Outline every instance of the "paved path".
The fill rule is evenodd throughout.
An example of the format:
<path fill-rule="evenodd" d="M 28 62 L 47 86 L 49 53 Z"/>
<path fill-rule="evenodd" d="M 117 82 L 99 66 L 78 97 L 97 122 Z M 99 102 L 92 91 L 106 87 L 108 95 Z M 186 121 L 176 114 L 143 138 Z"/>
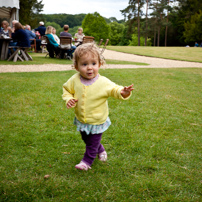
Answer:
<path fill-rule="evenodd" d="M 137 62 L 146 63 L 150 64 L 145 66 L 143 65 L 105 65 L 106 68 L 115 68 L 119 69 L 124 68 L 202 68 L 202 63 L 192 62 L 180 61 L 165 59 L 156 58 L 143 56 L 139 56 L 131 54 L 117 52 L 109 50 L 105 50 L 104 55 L 105 58 L 108 59 L 121 60 Z M 53 71 L 61 71 L 72 70 L 72 66 L 70 65 L 50 64 L 46 64 L 44 65 L 0 65 L 0 73 L 13 72 L 34 72 Z"/>
<path fill-rule="evenodd" d="M 175 60 L 165 59 L 150 57 L 134 55 L 133 54 L 121 53 L 119 52 L 106 50 L 104 54 L 104 57 L 107 59 L 124 60 L 138 62 L 150 64 L 146 66 L 134 65 L 127 65 L 129 66 L 133 66 L 133 68 L 166 68 L 185 67 L 197 67 L 202 68 L 202 63 L 193 62 L 179 61 Z M 124 66 L 122 65 L 117 65 L 120 66 Z M 127 68 L 129 68 L 128 66 Z"/>

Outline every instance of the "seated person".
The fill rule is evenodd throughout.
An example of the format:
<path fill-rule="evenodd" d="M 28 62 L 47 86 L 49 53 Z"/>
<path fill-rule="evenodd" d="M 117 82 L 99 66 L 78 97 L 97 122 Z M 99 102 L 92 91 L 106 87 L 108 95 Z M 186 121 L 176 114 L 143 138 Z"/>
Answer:
<path fill-rule="evenodd" d="M 58 36 L 56 34 L 56 30 L 53 26 L 52 34 L 55 40 L 58 44 L 60 44 L 60 40 Z"/>
<path fill-rule="evenodd" d="M 2 20 L 2 28 L 0 32 L 2 36 L 3 35 L 7 37 L 11 38 L 11 31 L 9 31 L 8 27 L 9 29 L 9 23 L 8 22 L 4 20 L 3 22 Z"/>
<path fill-rule="evenodd" d="M 61 37 L 65 36 L 73 38 L 72 37 L 72 36 L 69 32 L 68 34 L 69 28 L 69 26 L 68 25 L 64 25 L 63 30 L 64 28 L 64 31 L 60 33 L 60 37 Z M 68 55 L 72 58 L 74 56 L 72 55 L 76 48 L 76 46 L 72 45 L 71 44 L 71 49 L 69 50 L 67 50 Z M 61 58 L 63 58 L 64 51 L 63 53 L 62 51 L 62 55 Z"/>
<path fill-rule="evenodd" d="M 49 43 L 47 45 L 47 49 L 49 53 L 49 56 L 52 58 L 54 58 L 54 54 L 55 52 L 56 56 L 58 56 L 60 51 L 59 45 L 58 44 L 55 40 L 52 34 L 53 27 L 52 26 L 48 26 L 46 30 L 46 35 L 49 41 Z"/>
<path fill-rule="evenodd" d="M 15 29 L 15 30 L 12 34 L 12 38 L 17 41 L 17 46 L 24 47 L 30 47 L 30 41 L 28 35 L 21 24 L 22 23 L 15 23 L 14 27 Z"/>
<path fill-rule="evenodd" d="M 68 34 L 69 28 L 69 26 L 68 25 L 64 25 L 64 28 L 63 26 L 64 31 L 60 33 L 60 37 L 65 36 L 73 38 L 72 37 L 72 36 L 69 32 Z"/>
<path fill-rule="evenodd" d="M 15 24 L 19 22 L 20 21 L 14 20 L 12 22 L 12 28 L 10 27 L 8 27 L 9 31 L 12 33 L 14 33 L 15 31 Z M 9 46 L 17 46 L 17 41 L 13 40 L 12 39 L 9 43 Z M 10 50 L 9 48 L 9 52 L 10 54 Z M 12 35 L 11 33 L 11 37 L 12 37 Z M 15 50 L 15 49 L 14 48 L 14 50 Z"/>
<path fill-rule="evenodd" d="M 199 45 L 196 41 L 195 43 L 195 46 L 193 47 L 199 47 Z"/>
<path fill-rule="evenodd" d="M 36 47 L 37 51 L 41 51 L 41 46 L 40 48 L 41 44 L 41 40 L 40 39 L 36 39 L 36 34 L 35 33 L 31 31 L 31 29 L 30 25 L 26 25 L 25 28 L 25 30 L 28 35 L 29 39 L 32 45 L 33 43 L 34 45 L 34 40 L 33 39 L 37 40 L 36 41 Z"/>
<path fill-rule="evenodd" d="M 78 42 L 74 44 L 77 46 L 80 45 L 79 41 L 82 42 L 83 41 L 83 37 L 86 36 L 82 33 L 83 31 L 83 29 L 82 28 L 78 28 L 78 32 L 75 34 L 74 38 L 78 38 L 77 39 Z"/>

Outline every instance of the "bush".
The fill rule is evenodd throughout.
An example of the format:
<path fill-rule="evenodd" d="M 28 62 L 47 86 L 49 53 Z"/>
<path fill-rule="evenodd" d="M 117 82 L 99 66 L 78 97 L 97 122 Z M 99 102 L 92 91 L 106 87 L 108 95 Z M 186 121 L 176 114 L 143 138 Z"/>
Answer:
<path fill-rule="evenodd" d="M 85 35 L 88 36 L 92 36 L 94 37 L 96 41 L 100 41 L 98 40 L 103 39 L 104 41 L 109 38 L 110 28 L 108 24 L 107 24 L 105 20 L 99 13 L 95 12 L 94 14 L 90 14 L 90 13 L 86 15 L 82 23 L 83 30 Z"/>
<path fill-rule="evenodd" d="M 129 46 L 138 46 L 138 38 L 137 34 L 133 34 L 132 36 L 132 40 L 129 41 Z M 144 46 L 145 44 L 145 38 L 144 37 L 140 37 L 140 46 Z M 151 39 L 147 39 L 147 46 L 151 46 Z"/>

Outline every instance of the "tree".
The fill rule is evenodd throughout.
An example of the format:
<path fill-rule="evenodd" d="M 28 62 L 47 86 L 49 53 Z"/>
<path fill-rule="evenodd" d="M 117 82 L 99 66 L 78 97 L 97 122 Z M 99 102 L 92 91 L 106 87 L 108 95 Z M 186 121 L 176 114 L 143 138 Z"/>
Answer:
<path fill-rule="evenodd" d="M 166 10 L 167 8 L 167 19 L 166 24 L 165 37 L 165 46 L 167 46 L 167 41 L 168 27 L 170 25 L 169 20 L 169 11 L 171 11 L 171 8 L 169 4 L 175 1 L 176 0 L 167 0 L 167 4 L 168 2 L 167 6 Z"/>
<path fill-rule="evenodd" d="M 185 30 L 183 34 L 184 34 L 185 40 L 188 44 L 190 42 L 201 41 L 202 39 L 202 28 L 201 30 L 202 24 L 202 11 L 198 12 L 200 13 L 194 13 L 196 14 L 191 16 L 191 20 L 187 22 L 184 24 Z"/>
<path fill-rule="evenodd" d="M 164 24 L 165 20 L 164 16 L 165 16 L 164 10 L 166 9 L 167 4 L 167 0 L 155 0 L 153 3 L 153 13 L 152 11 L 151 16 L 154 16 L 155 20 L 154 22 L 155 24 L 154 29 L 155 27 L 154 32 L 154 41 L 156 38 L 156 30 L 158 34 L 157 46 L 160 46 L 160 38 L 161 28 Z M 154 47 L 155 45 L 155 40 L 154 42 Z"/>
<path fill-rule="evenodd" d="M 145 22 L 146 20 L 145 25 L 146 23 L 146 27 L 145 34 L 146 32 L 145 37 L 145 47 L 147 44 L 147 36 L 148 22 L 148 9 L 149 5 L 148 7 L 149 3 L 149 0 L 146 0 L 146 17 Z"/>
<path fill-rule="evenodd" d="M 142 10 L 141 10 L 144 4 L 144 0 L 129 0 L 129 6 L 126 8 L 122 10 L 121 11 L 125 18 L 127 17 L 129 21 L 130 20 L 134 18 L 135 18 L 137 22 L 138 32 L 138 46 L 140 46 L 140 18 L 142 15 L 143 14 Z"/>
<path fill-rule="evenodd" d="M 130 40 L 129 46 L 137 46 L 138 44 L 138 38 L 137 34 L 133 34 L 132 36 L 132 40 Z M 144 46 L 145 45 L 145 41 L 144 37 L 140 37 L 140 46 Z M 151 46 L 151 40 L 149 39 L 147 39 L 147 46 Z"/>
<path fill-rule="evenodd" d="M 185 34 L 184 36 L 185 29 L 185 25 L 186 23 L 191 21 L 191 16 L 195 15 L 195 14 L 200 12 L 201 9 L 202 11 L 202 1 L 196 0 L 178 0 L 178 4 L 175 8 L 176 16 L 175 20 L 177 36 L 176 37 L 180 44 L 185 45 L 186 45 L 185 40 Z"/>
<path fill-rule="evenodd" d="M 35 27 L 38 26 L 39 21 L 44 20 L 40 17 L 43 17 L 39 13 L 43 11 L 43 7 L 42 0 L 38 2 L 38 0 L 21 0 L 20 3 L 19 18 L 21 23 L 25 25 L 25 24 L 29 24 L 31 27 Z"/>
<path fill-rule="evenodd" d="M 66 14 L 62 13 L 64 14 L 43 14 L 43 19 L 44 17 L 45 21 L 50 22 L 54 22 L 58 24 L 62 27 L 66 24 L 68 24 L 70 28 L 72 28 L 76 26 L 81 26 L 82 22 L 86 15 L 87 14 L 75 14 L 77 15 Z"/>
<path fill-rule="evenodd" d="M 111 29 L 109 30 L 111 30 L 110 33 L 110 43 L 111 45 L 115 45 L 120 44 L 122 36 L 123 36 L 123 34 L 125 26 L 122 24 L 117 23 L 119 22 L 114 21 L 109 24 L 109 25 Z"/>
<path fill-rule="evenodd" d="M 149 34 L 148 25 L 148 10 L 150 5 L 152 1 L 153 0 L 145 0 L 146 2 L 146 13 L 144 22 L 145 26 L 144 30 L 143 31 L 145 38 L 145 46 L 147 46 L 148 34 Z"/>
<path fill-rule="evenodd" d="M 105 41 L 108 37 L 109 39 L 110 28 L 108 24 L 107 24 L 105 20 L 99 13 L 96 12 L 92 14 L 87 14 L 84 19 L 82 23 L 83 30 L 85 35 L 92 36 L 94 37 L 96 41 L 100 41 L 98 40 L 102 39 Z"/>

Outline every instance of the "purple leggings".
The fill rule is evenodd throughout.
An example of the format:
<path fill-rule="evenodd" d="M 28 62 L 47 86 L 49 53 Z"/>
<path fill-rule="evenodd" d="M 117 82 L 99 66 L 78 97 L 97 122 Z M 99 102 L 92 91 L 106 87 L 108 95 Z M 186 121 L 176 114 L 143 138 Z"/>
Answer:
<path fill-rule="evenodd" d="M 93 162 L 97 155 L 97 154 L 101 153 L 105 150 L 103 146 L 100 142 L 102 137 L 102 133 L 98 134 L 91 134 L 87 135 L 86 132 L 80 131 L 82 138 L 86 145 L 86 151 L 82 160 L 83 161 L 90 166 L 91 166 Z"/>

